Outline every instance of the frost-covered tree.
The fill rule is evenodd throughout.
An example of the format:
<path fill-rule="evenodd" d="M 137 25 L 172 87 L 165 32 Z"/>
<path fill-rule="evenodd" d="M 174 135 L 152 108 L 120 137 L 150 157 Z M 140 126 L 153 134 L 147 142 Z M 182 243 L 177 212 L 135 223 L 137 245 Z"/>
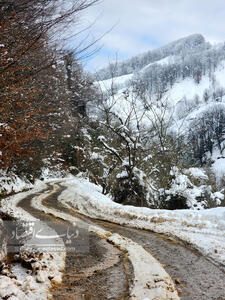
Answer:
<path fill-rule="evenodd" d="M 125 90 L 119 94 L 115 94 L 113 90 L 103 93 L 105 96 L 99 104 L 97 111 L 93 118 L 96 119 L 96 115 L 99 126 L 97 130 L 98 134 L 94 139 L 94 143 L 99 145 L 94 150 L 96 157 L 102 156 L 102 175 L 97 175 L 98 181 L 103 187 L 105 193 L 111 193 L 115 201 L 127 204 L 142 206 L 154 206 L 157 195 L 157 188 L 162 187 L 166 187 L 168 180 L 171 167 L 180 163 L 181 155 L 183 148 L 182 137 L 174 135 L 170 128 L 173 116 L 169 114 L 168 108 L 166 104 L 159 101 L 152 101 L 147 93 L 142 93 L 134 88 Z"/>
<path fill-rule="evenodd" d="M 198 119 L 194 120 L 190 123 L 189 132 L 189 137 L 190 145 L 194 152 L 194 157 L 201 166 L 208 161 L 206 160 L 211 156 L 207 156 L 208 153 L 213 154 L 213 150 L 219 150 L 220 155 L 223 155 L 225 138 L 225 108 L 223 103 L 219 103 L 210 109 L 209 109 L 202 113 L 201 117 L 198 117 Z"/>

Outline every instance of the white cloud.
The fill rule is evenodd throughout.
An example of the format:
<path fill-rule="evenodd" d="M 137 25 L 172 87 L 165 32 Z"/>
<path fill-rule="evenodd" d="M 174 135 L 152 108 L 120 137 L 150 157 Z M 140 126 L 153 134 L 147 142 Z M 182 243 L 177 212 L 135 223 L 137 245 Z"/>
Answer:
<path fill-rule="evenodd" d="M 131 55 L 139 51 L 139 52 L 144 48 L 148 48 L 146 47 L 147 45 L 143 41 L 139 39 L 135 40 L 133 37 L 122 34 L 114 33 L 113 32 L 109 35 L 106 35 L 104 38 L 104 45 L 106 46 L 113 51 L 117 52 L 126 53 L 127 55 Z"/>
<path fill-rule="evenodd" d="M 117 52 L 119 57 L 128 57 L 142 52 L 148 49 L 154 48 L 165 44 L 176 39 L 195 33 L 202 33 L 207 40 L 214 42 L 223 41 L 224 37 L 225 17 L 225 11 L 224 0 L 145 0 L 102 0 L 99 4 L 88 9 L 85 13 L 85 18 L 89 23 L 98 18 L 92 30 L 96 37 L 109 30 L 112 26 L 116 25 L 109 33 L 104 36 L 101 42 L 103 46 L 103 50 L 99 52 L 100 56 L 107 56 Z M 94 60 L 99 58 L 93 58 L 93 63 Z"/>

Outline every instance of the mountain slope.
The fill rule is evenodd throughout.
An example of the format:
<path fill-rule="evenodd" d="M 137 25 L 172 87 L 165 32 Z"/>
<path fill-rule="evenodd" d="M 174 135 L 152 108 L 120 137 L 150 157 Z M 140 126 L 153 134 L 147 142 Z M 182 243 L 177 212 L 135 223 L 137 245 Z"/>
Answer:
<path fill-rule="evenodd" d="M 225 61 L 225 45 L 223 44 L 213 46 L 206 42 L 203 36 L 196 34 L 185 38 L 178 40 L 158 49 L 142 54 L 120 63 L 116 64 L 112 64 L 96 73 L 96 78 L 101 89 L 114 99 L 113 110 L 121 117 L 125 119 L 135 102 L 136 109 L 140 112 L 151 110 L 159 114 L 163 112 L 166 119 L 170 120 L 170 131 L 177 133 L 181 131 L 185 138 L 186 142 L 190 143 L 195 165 L 201 165 L 214 163 L 213 168 L 217 177 L 217 181 L 222 182 L 225 172 L 217 172 L 218 158 L 221 164 L 225 164 Z M 141 119 L 145 125 L 150 124 L 149 120 L 152 116 Z M 126 93 L 126 101 L 123 99 Z"/>
<path fill-rule="evenodd" d="M 199 34 L 193 34 L 193 35 L 180 39 L 165 46 L 158 49 L 149 51 L 126 60 L 118 63 L 111 64 L 107 67 L 100 70 L 96 73 L 97 77 L 101 80 L 108 79 L 112 77 L 112 70 L 115 71 L 114 76 L 120 76 L 132 73 L 135 71 L 139 71 L 143 68 L 150 64 L 155 63 L 166 58 L 170 56 L 175 56 L 178 54 L 183 53 L 185 56 L 187 53 L 205 50 L 211 48 L 210 44 L 205 42 L 205 40 L 203 36 Z"/>

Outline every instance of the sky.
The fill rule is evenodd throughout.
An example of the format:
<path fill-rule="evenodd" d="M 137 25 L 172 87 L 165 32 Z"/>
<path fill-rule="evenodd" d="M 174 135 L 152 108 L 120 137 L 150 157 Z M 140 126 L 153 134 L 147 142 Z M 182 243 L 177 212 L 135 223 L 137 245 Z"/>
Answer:
<path fill-rule="evenodd" d="M 225 41 L 225 0 L 124 0 L 102 0 L 98 3 L 84 11 L 82 17 L 82 26 L 91 25 L 87 39 L 97 39 L 103 36 L 97 44 L 101 49 L 89 59 L 84 61 L 84 67 L 88 70 L 93 72 L 105 66 L 116 59 L 119 61 L 161 46 L 180 38 L 196 33 L 201 33 L 208 42 L 217 43 Z"/>

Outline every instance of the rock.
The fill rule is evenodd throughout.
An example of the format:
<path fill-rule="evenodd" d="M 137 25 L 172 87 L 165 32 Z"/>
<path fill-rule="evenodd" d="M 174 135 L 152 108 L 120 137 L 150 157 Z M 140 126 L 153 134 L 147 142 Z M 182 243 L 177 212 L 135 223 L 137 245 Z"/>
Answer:
<path fill-rule="evenodd" d="M 175 280 L 176 285 L 177 284 L 181 284 L 181 280 L 177 278 Z"/>
<path fill-rule="evenodd" d="M 1 272 L 2 275 L 4 275 L 8 276 L 10 274 L 10 270 L 8 268 L 4 268 Z"/>
<path fill-rule="evenodd" d="M 19 254 L 15 254 L 14 256 L 14 260 L 17 262 L 18 261 L 20 261 L 20 255 Z"/>
<path fill-rule="evenodd" d="M 9 278 L 13 279 L 17 279 L 16 275 L 15 275 L 11 273 L 10 275 L 9 273 Z"/>
<path fill-rule="evenodd" d="M 45 271 L 42 271 L 38 272 L 38 273 L 36 277 L 36 281 L 39 283 L 42 283 L 46 281 L 48 278 L 48 273 Z"/>

